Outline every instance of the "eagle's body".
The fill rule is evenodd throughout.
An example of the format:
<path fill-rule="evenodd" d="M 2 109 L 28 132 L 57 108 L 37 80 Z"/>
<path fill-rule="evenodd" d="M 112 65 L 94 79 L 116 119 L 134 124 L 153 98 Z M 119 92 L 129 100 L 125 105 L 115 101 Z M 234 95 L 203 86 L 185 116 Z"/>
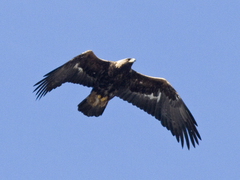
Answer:
<path fill-rule="evenodd" d="M 201 139 L 201 138 L 196 128 L 197 124 L 190 112 L 180 97 L 171 85 L 164 78 L 156 78 L 143 75 L 131 69 L 131 67 L 135 59 L 131 58 L 123 59 L 115 62 L 103 60 L 98 58 L 89 50 L 77 56 L 63 65 L 47 74 L 46 74 L 44 79 L 38 82 L 35 86 L 38 85 L 34 91 L 37 91 L 37 98 L 40 98 L 50 91 L 66 82 L 70 82 L 79 84 L 93 88 L 89 96 L 82 101 L 78 106 L 78 110 L 87 116 L 98 116 L 102 114 L 109 100 L 116 96 L 133 104 L 142 109 L 156 118 L 161 121 L 162 125 L 172 132 L 172 134 L 177 137 L 177 141 L 181 140 L 182 146 L 184 142 L 184 136 L 189 149 L 189 142 L 188 135 L 194 147 L 195 147 L 195 141 L 198 145 L 198 138 Z"/>

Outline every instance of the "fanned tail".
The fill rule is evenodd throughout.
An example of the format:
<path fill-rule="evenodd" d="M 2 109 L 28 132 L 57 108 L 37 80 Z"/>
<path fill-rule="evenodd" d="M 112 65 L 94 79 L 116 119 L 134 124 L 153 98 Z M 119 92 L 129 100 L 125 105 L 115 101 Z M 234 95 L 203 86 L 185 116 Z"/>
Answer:
<path fill-rule="evenodd" d="M 95 116 L 97 117 L 101 115 L 104 111 L 109 100 L 108 97 L 101 97 L 101 95 L 99 95 L 94 91 L 92 91 L 89 96 L 82 101 L 78 106 L 78 111 L 82 112 L 84 115 L 89 116 Z"/>

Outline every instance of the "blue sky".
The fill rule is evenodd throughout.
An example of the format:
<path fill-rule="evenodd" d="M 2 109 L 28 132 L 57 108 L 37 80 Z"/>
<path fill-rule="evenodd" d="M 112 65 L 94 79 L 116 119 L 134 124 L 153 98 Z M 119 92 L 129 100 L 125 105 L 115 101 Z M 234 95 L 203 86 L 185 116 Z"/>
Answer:
<path fill-rule="evenodd" d="M 171 179 L 239 179 L 240 143 L 240 120 L 240 98 L 239 94 L 240 84 L 239 62 L 240 38 L 240 1 L 187 1 L 131 1 L 110 1 L 106 0 L 78 1 L 31 1 L 27 0 L 17 1 L 11 1 L 1 0 L 0 5 L 0 35 L 1 39 L 0 48 L 1 54 L 0 79 L 1 85 L 0 92 L 1 96 L 0 147 L 0 169 L 1 179 Z M 130 104 L 117 98 L 110 101 L 103 115 L 97 118 L 90 118 L 77 111 L 77 105 L 91 92 L 90 88 L 68 83 L 54 90 L 39 101 L 35 100 L 33 85 L 41 79 L 47 73 L 88 49 L 92 49 L 98 57 L 109 60 L 117 60 L 128 57 L 137 58 L 132 69 L 147 75 L 166 78 L 178 92 L 196 119 L 202 139 L 199 146 L 190 149 L 182 148 L 170 132 L 163 128 L 158 120 Z"/>

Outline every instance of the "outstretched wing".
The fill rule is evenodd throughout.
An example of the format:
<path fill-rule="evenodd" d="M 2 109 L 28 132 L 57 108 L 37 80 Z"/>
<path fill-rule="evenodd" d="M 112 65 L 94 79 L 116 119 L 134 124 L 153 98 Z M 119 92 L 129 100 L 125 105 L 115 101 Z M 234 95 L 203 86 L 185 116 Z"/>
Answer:
<path fill-rule="evenodd" d="M 193 146 L 195 147 L 195 141 L 198 145 L 198 138 L 201 139 L 201 138 L 196 128 L 197 124 L 192 115 L 186 106 L 183 101 L 174 89 L 165 79 L 161 78 L 156 78 L 143 75 L 132 70 L 130 74 L 129 80 L 124 83 L 123 87 L 119 91 L 117 95 L 120 98 L 129 102 L 150 114 L 160 121 L 163 126 L 170 130 L 173 136 L 176 136 L 177 141 L 181 140 L 182 148 L 184 143 L 184 137 L 189 150 L 189 136 Z"/>
<path fill-rule="evenodd" d="M 92 87 L 97 82 L 99 75 L 100 74 L 105 73 L 109 66 L 110 62 L 97 58 L 92 51 L 89 50 L 77 56 L 63 65 L 50 72 L 44 76 L 45 78 L 40 81 L 33 86 L 37 86 L 34 92 L 36 92 L 37 98 L 38 99 L 39 99 L 47 93 L 66 82 L 77 83 L 85 86 Z"/>

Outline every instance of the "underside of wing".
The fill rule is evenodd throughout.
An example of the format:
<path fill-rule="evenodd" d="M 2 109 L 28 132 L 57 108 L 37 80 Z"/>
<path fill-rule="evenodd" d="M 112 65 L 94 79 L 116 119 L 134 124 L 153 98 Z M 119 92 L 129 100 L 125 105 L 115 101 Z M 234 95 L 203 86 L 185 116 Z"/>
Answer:
<path fill-rule="evenodd" d="M 66 82 L 77 83 L 85 86 L 92 87 L 97 82 L 99 75 L 105 73 L 109 66 L 110 61 L 107 61 L 97 58 L 92 51 L 89 50 L 77 56 L 63 65 L 50 72 L 44 76 L 45 78 L 40 81 L 33 86 L 37 86 L 34 92 L 36 92 L 37 98 L 38 99 L 39 99 L 47 93 Z"/>
<path fill-rule="evenodd" d="M 182 147 L 185 139 L 188 148 L 190 148 L 189 137 L 192 144 L 195 148 L 195 141 L 198 145 L 198 139 L 202 139 L 201 138 L 196 128 L 197 124 L 192 115 L 182 100 L 174 89 L 165 79 L 161 78 L 156 78 L 143 75 L 134 71 L 132 71 L 128 82 L 126 82 L 125 86 L 120 89 L 117 95 L 120 98 L 129 102 L 150 114 L 160 121 L 163 126 L 170 130 L 173 136 L 176 136 L 177 141 L 181 141 Z"/>

